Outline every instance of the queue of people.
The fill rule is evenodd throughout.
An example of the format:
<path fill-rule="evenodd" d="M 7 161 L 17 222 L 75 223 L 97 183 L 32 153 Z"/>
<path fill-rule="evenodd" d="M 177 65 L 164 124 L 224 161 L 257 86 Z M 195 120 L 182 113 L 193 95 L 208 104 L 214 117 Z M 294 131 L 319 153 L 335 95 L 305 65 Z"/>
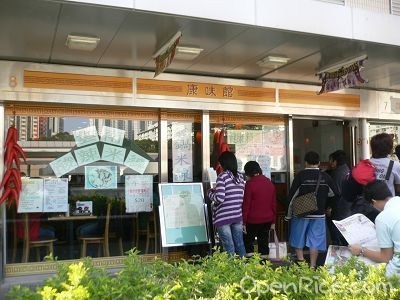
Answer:
<path fill-rule="evenodd" d="M 268 232 L 274 225 L 276 217 L 276 195 L 275 188 L 270 179 L 262 175 L 262 171 L 258 163 L 254 161 L 247 162 L 244 168 L 246 176 L 248 180 L 246 183 L 242 174 L 238 172 L 237 161 L 235 155 L 231 152 L 226 151 L 222 153 L 218 160 L 223 171 L 218 175 L 215 188 L 211 188 L 208 192 L 208 196 L 213 203 L 213 222 L 219 236 L 223 249 L 230 254 L 236 254 L 242 257 L 254 253 L 253 246 L 255 238 L 257 237 L 258 249 L 261 255 L 265 256 L 269 254 L 268 243 Z"/>
<path fill-rule="evenodd" d="M 335 245 L 347 245 L 346 241 L 333 224 L 331 220 L 341 220 L 355 213 L 363 213 L 375 222 L 378 242 L 380 247 L 378 251 L 365 248 L 360 245 L 348 245 L 353 255 L 362 255 L 374 261 L 387 263 L 387 275 L 400 275 L 400 258 L 395 254 L 400 252 L 400 216 L 397 212 L 400 208 L 400 198 L 394 195 L 400 194 L 400 163 L 389 158 L 393 150 L 393 138 L 390 134 L 382 133 L 372 137 L 370 142 L 372 156 L 370 160 L 375 166 L 375 180 L 351 195 L 350 200 L 344 187 L 351 171 L 347 163 L 346 154 L 342 149 L 329 154 L 329 167 L 327 171 L 321 171 L 319 154 L 313 151 L 306 152 L 304 159 L 306 168 L 296 174 L 289 190 L 287 220 L 290 220 L 290 229 L 289 244 L 294 250 L 298 262 L 304 261 L 304 248 L 308 247 L 310 255 L 310 267 L 316 268 L 318 253 L 327 249 L 328 228 L 331 243 Z M 229 151 L 222 153 L 218 161 L 223 171 L 217 177 L 216 186 L 208 191 L 208 195 L 214 206 L 213 222 L 218 233 L 223 249 L 230 254 L 236 254 L 241 257 L 253 255 L 255 238 L 257 237 L 258 252 L 263 256 L 269 255 L 268 238 L 270 229 L 274 229 L 276 216 L 276 193 L 274 184 L 263 173 L 257 161 L 248 161 L 244 167 L 246 179 L 238 170 L 236 156 Z M 291 209 L 294 198 L 314 192 L 317 204 L 317 209 L 304 215 L 294 215 Z M 400 156 L 400 145 L 396 149 L 396 154 Z"/>

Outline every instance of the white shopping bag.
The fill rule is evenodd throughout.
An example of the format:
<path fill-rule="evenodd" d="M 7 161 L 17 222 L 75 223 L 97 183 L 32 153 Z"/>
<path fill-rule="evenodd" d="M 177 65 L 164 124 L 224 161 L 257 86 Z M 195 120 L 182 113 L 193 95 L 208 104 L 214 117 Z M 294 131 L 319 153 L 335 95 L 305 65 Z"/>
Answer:
<path fill-rule="evenodd" d="M 287 257 L 287 246 L 286 242 L 279 242 L 276 231 L 275 229 L 271 229 L 269 233 L 269 252 L 268 259 L 273 260 L 283 260 L 281 259 Z"/>

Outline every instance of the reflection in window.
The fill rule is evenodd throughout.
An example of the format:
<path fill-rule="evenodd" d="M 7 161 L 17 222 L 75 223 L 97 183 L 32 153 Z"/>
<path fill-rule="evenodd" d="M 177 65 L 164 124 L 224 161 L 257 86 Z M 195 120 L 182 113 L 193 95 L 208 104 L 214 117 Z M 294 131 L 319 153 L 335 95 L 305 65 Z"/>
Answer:
<path fill-rule="evenodd" d="M 286 162 L 286 134 L 284 125 L 238 125 L 226 124 L 222 126 L 211 124 L 211 135 L 213 138 L 211 153 L 211 165 L 219 172 L 217 161 L 220 154 L 225 151 L 230 151 L 234 152 L 237 158 L 239 171 L 243 171 L 243 167 L 247 161 L 254 160 L 259 163 L 264 173 L 267 177 L 271 177 L 271 172 L 281 172 L 285 171 L 287 167 Z"/>
<path fill-rule="evenodd" d="M 92 257 L 120 255 L 134 246 L 143 252 L 159 252 L 159 233 L 157 222 L 158 193 L 157 189 L 158 177 L 158 152 L 159 146 L 157 128 L 158 120 L 124 120 L 91 118 L 24 116 L 7 117 L 5 121 L 6 131 L 13 123 L 19 132 L 19 143 L 27 157 L 27 164 L 21 164 L 21 173 L 26 175 L 25 186 L 32 185 L 30 196 L 41 191 L 33 186 L 38 181 L 43 181 L 43 197 L 34 199 L 28 195 L 23 195 L 29 201 L 56 201 L 56 194 L 65 195 L 50 185 L 59 185 L 67 183 L 65 198 L 67 202 L 66 208 L 41 211 L 34 213 L 19 213 L 16 207 L 7 207 L 7 234 L 6 247 L 7 263 L 43 260 L 49 251 L 49 247 L 38 247 L 37 253 L 33 245 L 27 259 L 24 244 L 27 236 L 24 228 L 25 216 L 28 216 L 30 243 L 43 238 L 52 240 L 53 254 L 58 260 L 80 258 L 83 254 L 81 248 L 86 237 L 99 237 L 99 244 L 92 239 L 85 240 L 88 243 L 84 254 Z M 105 249 L 103 243 L 107 229 L 109 238 L 109 249 Z M 127 188 L 135 191 L 126 200 Z M 54 207 L 48 202 L 42 207 Z M 46 192 L 54 195 L 46 198 Z M 129 182 L 129 186 L 124 185 L 127 178 Z M 143 203 L 151 199 L 152 204 Z M 57 178 L 64 179 L 57 183 Z M 57 164 L 57 162 L 70 162 Z M 152 225 L 148 226 L 151 219 Z M 59 198 L 59 202 L 65 201 Z"/>

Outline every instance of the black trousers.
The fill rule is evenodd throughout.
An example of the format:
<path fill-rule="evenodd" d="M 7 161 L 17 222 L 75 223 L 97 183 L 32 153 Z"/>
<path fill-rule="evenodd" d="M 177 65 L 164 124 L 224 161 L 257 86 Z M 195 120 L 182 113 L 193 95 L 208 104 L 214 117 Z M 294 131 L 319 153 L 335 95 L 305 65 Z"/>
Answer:
<path fill-rule="evenodd" d="M 269 255 L 269 248 L 268 244 L 269 236 L 269 231 L 272 223 L 268 223 L 254 224 L 246 223 L 246 230 L 247 232 L 244 236 L 244 241 L 245 245 L 246 253 L 250 253 L 254 252 L 254 245 L 255 237 L 257 237 L 258 252 L 262 255 Z"/>

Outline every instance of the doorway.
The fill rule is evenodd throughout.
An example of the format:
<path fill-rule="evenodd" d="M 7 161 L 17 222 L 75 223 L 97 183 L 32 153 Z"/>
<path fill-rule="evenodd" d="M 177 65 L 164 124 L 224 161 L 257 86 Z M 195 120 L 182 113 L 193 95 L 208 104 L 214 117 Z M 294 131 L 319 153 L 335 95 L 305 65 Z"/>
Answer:
<path fill-rule="evenodd" d="M 311 150 L 316 151 L 320 156 L 320 168 L 325 170 L 328 166 L 329 154 L 339 149 L 344 150 L 350 159 L 352 152 L 352 146 L 350 135 L 349 121 L 339 120 L 327 120 L 293 119 L 293 156 L 294 170 L 295 174 L 304 168 L 304 154 Z"/>

